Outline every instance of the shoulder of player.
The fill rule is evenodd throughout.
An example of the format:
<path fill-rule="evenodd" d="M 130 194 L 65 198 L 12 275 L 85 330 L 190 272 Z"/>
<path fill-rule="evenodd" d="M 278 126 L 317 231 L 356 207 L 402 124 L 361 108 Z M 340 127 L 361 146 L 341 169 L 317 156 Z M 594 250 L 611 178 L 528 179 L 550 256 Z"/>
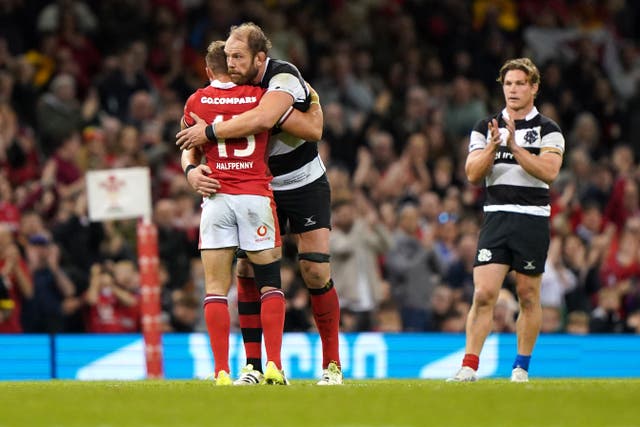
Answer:
<path fill-rule="evenodd" d="M 270 58 L 265 73 L 265 81 L 269 81 L 273 76 L 284 73 L 293 75 L 298 78 L 302 78 L 301 74 L 297 67 L 293 64 L 287 61 L 276 59 Z"/>
<path fill-rule="evenodd" d="M 538 114 L 540 126 L 541 126 L 541 132 L 543 135 L 548 133 L 557 132 L 562 132 L 560 127 L 555 121 L 548 117 L 541 114 Z"/>

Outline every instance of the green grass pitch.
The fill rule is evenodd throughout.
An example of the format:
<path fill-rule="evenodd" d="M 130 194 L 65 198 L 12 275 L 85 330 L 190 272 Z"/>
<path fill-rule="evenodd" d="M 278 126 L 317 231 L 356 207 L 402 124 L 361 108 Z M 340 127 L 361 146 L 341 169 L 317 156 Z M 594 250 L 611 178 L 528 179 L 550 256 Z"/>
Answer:
<path fill-rule="evenodd" d="M 206 380 L 180 381 L 85 382 L 79 381 L 0 382 L 0 427 L 39 426 L 84 427 L 157 426 L 185 427 L 190 426 L 257 426 L 298 427 L 329 426 L 333 427 L 400 426 L 485 426 L 546 427 L 587 426 L 628 427 L 640 425 L 640 380 L 534 379 L 526 384 L 512 384 L 505 379 L 497 380 L 484 379 L 476 383 L 447 383 L 441 380 L 349 380 L 343 387 L 317 387 L 310 381 L 294 381 L 291 386 L 216 387 Z"/>

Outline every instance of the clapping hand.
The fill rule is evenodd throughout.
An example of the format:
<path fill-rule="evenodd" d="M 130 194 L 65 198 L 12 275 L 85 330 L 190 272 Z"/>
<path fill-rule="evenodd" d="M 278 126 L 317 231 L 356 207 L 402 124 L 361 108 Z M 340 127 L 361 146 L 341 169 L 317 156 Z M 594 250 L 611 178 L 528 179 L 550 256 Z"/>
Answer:
<path fill-rule="evenodd" d="M 507 142 L 507 146 L 509 150 L 513 153 L 515 150 L 519 148 L 515 141 L 515 123 L 513 119 L 509 117 L 510 118 L 505 118 L 506 127 L 508 131 Z"/>
<path fill-rule="evenodd" d="M 494 118 L 489 122 L 488 126 L 490 135 L 489 144 L 495 151 L 502 144 L 502 140 L 499 129 L 497 120 Z"/>

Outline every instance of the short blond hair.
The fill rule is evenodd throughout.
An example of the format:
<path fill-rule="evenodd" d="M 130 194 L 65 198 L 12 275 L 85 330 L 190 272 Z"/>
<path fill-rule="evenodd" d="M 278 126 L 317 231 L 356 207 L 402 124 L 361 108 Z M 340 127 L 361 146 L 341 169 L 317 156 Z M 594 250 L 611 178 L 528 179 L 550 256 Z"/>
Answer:
<path fill-rule="evenodd" d="M 226 56 L 224 50 L 225 45 L 225 41 L 214 41 L 209 45 L 207 49 L 207 53 L 205 57 L 206 65 L 214 74 L 227 74 L 227 69 Z"/>
<path fill-rule="evenodd" d="M 504 84 L 504 79 L 507 72 L 513 70 L 520 70 L 524 72 L 527 76 L 528 80 L 530 84 L 540 84 L 540 73 L 536 65 L 528 58 L 524 57 L 522 58 L 518 58 L 507 60 L 501 68 L 497 80 L 500 84 Z"/>

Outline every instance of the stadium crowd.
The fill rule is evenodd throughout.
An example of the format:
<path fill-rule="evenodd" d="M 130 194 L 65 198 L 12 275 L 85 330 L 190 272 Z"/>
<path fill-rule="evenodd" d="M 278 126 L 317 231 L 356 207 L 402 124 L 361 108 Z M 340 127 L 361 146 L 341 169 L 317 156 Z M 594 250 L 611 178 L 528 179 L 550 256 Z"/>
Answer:
<path fill-rule="evenodd" d="M 640 4 L 631 0 L 449 0 L 295 1 L 164 0 L 42 1 L 6 0 L 0 4 L 0 332 L 130 332 L 139 330 L 139 282 L 136 264 L 135 221 L 89 222 L 84 172 L 104 168 L 148 166 L 152 174 L 153 218 L 158 230 L 165 331 L 202 331 L 203 272 L 197 248 L 200 200 L 184 178 L 175 141 L 186 97 L 207 82 L 203 57 L 209 41 L 226 38 L 230 25 L 249 20 L 260 24 L 275 45 L 270 56 L 295 62 L 320 95 L 326 125 L 320 147 L 332 188 L 332 274 L 342 305 L 342 331 L 431 331 L 462 332 L 473 290 L 472 269 L 482 211 L 483 189 L 468 183 L 463 172 L 470 132 L 477 120 L 499 111 L 503 98 L 496 74 L 505 59 L 528 55 L 541 69 L 542 81 L 536 107 L 559 124 L 567 138 L 564 167 L 552 190 L 552 240 L 542 285 L 543 333 L 640 333 L 640 144 Z M 282 276 L 287 298 L 286 331 L 311 331 L 309 297 L 296 266 L 294 242 L 285 240 Z M 493 315 L 495 332 L 514 332 L 517 308 L 511 279 L 506 280 Z"/>

